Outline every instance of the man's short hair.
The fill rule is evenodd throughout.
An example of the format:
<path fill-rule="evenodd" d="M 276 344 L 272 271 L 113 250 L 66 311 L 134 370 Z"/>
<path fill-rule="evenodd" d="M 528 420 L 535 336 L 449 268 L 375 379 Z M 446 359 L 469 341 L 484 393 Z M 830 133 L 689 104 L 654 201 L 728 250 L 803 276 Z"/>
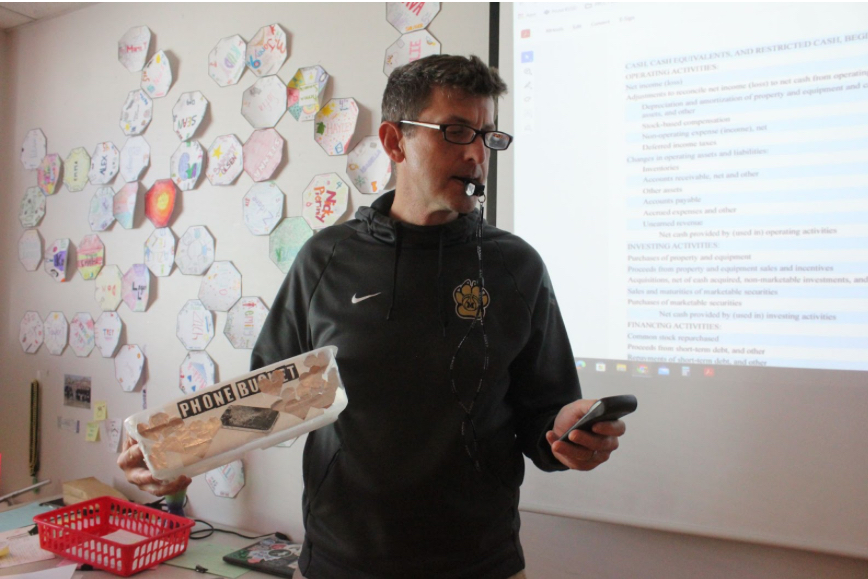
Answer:
<path fill-rule="evenodd" d="M 382 120 L 396 122 L 403 120 L 418 120 L 418 116 L 430 103 L 432 88 L 441 87 L 467 97 L 492 97 L 496 104 L 499 97 L 507 92 L 507 86 L 498 73 L 497 69 L 487 65 L 475 55 L 468 57 L 449 55 L 432 55 L 399 67 L 393 70 L 389 77 L 382 101 Z M 407 134 L 412 134 L 413 126 L 403 125 L 402 130 Z"/>

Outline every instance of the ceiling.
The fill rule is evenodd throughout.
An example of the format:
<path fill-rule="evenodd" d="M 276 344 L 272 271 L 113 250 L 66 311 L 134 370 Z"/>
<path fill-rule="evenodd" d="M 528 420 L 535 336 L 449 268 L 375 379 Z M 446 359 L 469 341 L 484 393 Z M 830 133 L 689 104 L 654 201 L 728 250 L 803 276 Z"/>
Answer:
<path fill-rule="evenodd" d="M 94 4 L 94 2 L 0 2 L 0 30 L 5 30 L 42 19 L 54 17 L 63 14 Z"/>

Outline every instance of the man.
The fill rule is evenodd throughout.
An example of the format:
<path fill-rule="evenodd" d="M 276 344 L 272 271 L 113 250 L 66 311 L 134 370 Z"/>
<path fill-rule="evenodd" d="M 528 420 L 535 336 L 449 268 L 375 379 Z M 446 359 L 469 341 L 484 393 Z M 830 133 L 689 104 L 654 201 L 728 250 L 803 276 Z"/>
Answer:
<path fill-rule="evenodd" d="M 481 185 L 486 181 L 490 148 L 505 149 L 512 138 L 494 128 L 496 101 L 507 89 L 501 78 L 479 59 L 443 55 L 425 58 L 394 70 L 384 92 L 380 141 L 396 168 L 396 189 L 359 210 L 354 220 L 321 231 L 304 246 L 280 290 L 252 354 L 254 369 L 324 345 L 336 345 L 338 365 L 350 403 L 335 423 L 308 435 L 304 453 L 304 520 L 306 533 L 299 571 L 308 579 L 454 578 L 493 579 L 523 577 L 524 560 L 519 540 L 518 496 L 524 472 L 523 453 L 543 470 L 591 470 L 607 460 L 625 429 L 622 421 L 600 423 L 592 433 L 573 431 L 569 443 L 556 441 L 594 402 L 582 400 L 573 358 L 550 281 L 538 254 L 519 238 L 481 222 L 476 197 L 466 195 L 467 184 Z M 188 478 L 164 485 L 140 469 L 140 452 L 119 460 L 131 481 L 152 492 L 170 492 L 188 484 Z"/>

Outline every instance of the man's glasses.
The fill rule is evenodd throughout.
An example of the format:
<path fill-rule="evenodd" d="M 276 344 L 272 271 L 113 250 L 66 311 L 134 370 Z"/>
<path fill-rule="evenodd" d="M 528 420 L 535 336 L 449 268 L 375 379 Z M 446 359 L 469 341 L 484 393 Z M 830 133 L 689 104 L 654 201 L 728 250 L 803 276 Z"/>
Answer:
<path fill-rule="evenodd" d="M 412 121 L 401 120 L 400 123 L 418 126 L 440 130 L 443 134 L 446 141 L 455 144 L 467 145 L 475 141 L 477 136 L 481 136 L 484 144 L 487 148 L 499 151 L 506 150 L 514 138 L 510 135 L 500 131 L 483 131 L 461 124 L 436 124 Z"/>

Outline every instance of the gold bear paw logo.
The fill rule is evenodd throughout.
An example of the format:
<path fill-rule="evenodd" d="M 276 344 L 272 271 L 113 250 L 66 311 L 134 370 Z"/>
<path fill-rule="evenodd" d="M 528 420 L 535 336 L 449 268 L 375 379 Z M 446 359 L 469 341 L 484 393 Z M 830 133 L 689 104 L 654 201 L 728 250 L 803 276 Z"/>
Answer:
<path fill-rule="evenodd" d="M 454 289 L 453 296 L 456 306 L 456 313 L 461 318 L 468 319 L 472 319 L 476 318 L 481 307 L 481 317 L 484 317 L 486 308 L 489 304 L 490 298 L 487 290 L 478 286 L 476 281 L 468 279 Z M 483 291 L 480 298 L 480 289 Z"/>

